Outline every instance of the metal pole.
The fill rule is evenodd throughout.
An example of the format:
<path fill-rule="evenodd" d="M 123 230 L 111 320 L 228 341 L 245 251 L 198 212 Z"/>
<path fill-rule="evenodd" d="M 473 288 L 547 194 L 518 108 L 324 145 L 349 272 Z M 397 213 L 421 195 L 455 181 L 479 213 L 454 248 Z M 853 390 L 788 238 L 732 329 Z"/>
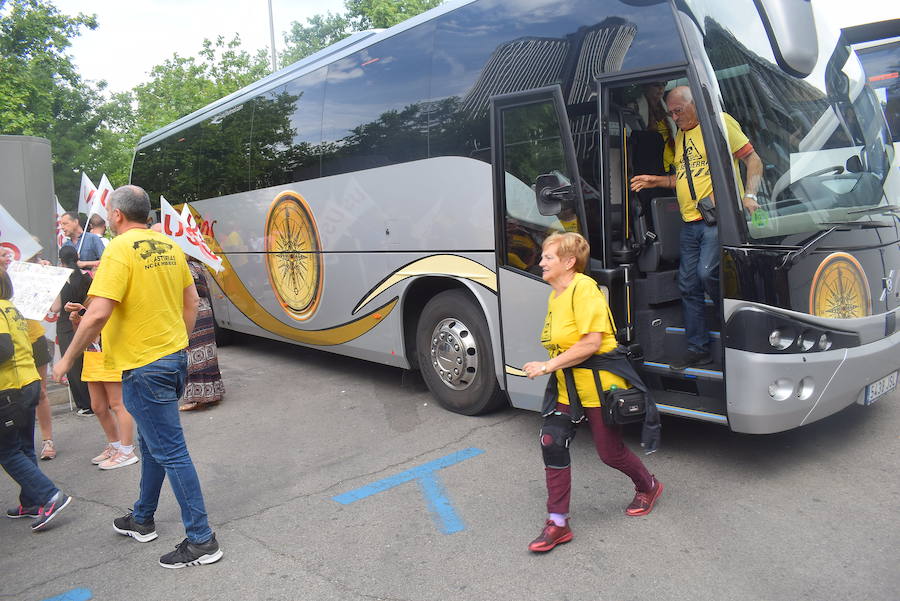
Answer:
<path fill-rule="evenodd" d="M 270 25 L 271 54 L 272 73 L 277 70 L 277 64 L 275 42 L 274 26 L 273 19 L 272 0 L 268 0 L 269 19 Z"/>

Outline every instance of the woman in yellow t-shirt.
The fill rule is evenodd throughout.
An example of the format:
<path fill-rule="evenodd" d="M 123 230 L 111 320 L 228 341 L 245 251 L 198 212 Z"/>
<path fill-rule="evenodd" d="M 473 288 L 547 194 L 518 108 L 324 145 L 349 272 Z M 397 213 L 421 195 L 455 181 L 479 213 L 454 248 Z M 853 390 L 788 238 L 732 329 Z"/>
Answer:
<path fill-rule="evenodd" d="M 92 410 L 97 417 L 107 439 L 107 443 L 102 452 L 91 460 L 92 464 L 96 465 L 102 470 L 110 470 L 134 464 L 140 461 L 134 451 L 134 422 L 131 415 L 124 406 L 122 392 L 122 372 L 109 369 L 105 366 L 105 356 L 101 346 L 102 334 L 100 338 L 84 350 L 81 378 L 87 385 L 89 390 Z M 73 323 L 77 329 L 80 313 L 86 307 L 80 303 L 70 302 L 65 304 L 65 311 L 74 314 Z"/>
<path fill-rule="evenodd" d="M 40 377 L 35 366 L 26 321 L 12 303 L 13 287 L 10 277 L 5 270 L 0 270 L 0 396 L 13 397 L 20 407 L 18 419 L 24 420 L 11 429 L 0 423 L 0 464 L 9 476 L 21 486 L 19 505 L 6 511 L 8 518 L 33 517 L 31 530 L 41 530 L 64 508 L 70 503 L 71 498 L 60 491 L 54 484 L 37 466 L 34 444 L 35 409 L 40 395 Z"/>
<path fill-rule="evenodd" d="M 619 428 L 606 425 L 602 419 L 600 393 L 597 389 L 592 371 L 588 369 L 572 369 L 577 397 L 570 400 L 562 369 L 575 367 L 593 355 L 607 353 L 616 348 L 615 327 L 605 298 L 594 280 L 582 273 L 589 258 L 589 243 L 578 233 L 554 233 L 544 241 L 541 265 L 543 278 L 553 289 L 548 300 L 548 309 L 541 336 L 541 343 L 547 349 L 550 360 L 525 363 L 523 368 L 530 379 L 555 372 L 558 395 L 555 410 L 545 415 L 540 437 L 544 461 L 548 497 L 547 508 L 549 515 L 541 535 L 528 546 L 532 552 L 545 552 L 574 538 L 567 522 L 571 493 L 571 474 L 569 445 L 575 434 L 571 404 L 580 402 L 589 425 L 596 449 L 602 461 L 628 475 L 635 484 L 636 495 L 626 510 L 627 515 L 637 516 L 649 513 L 664 486 L 648 471 L 639 458 L 624 445 Z M 622 378 L 605 371 L 598 372 L 602 389 L 629 386 Z"/>

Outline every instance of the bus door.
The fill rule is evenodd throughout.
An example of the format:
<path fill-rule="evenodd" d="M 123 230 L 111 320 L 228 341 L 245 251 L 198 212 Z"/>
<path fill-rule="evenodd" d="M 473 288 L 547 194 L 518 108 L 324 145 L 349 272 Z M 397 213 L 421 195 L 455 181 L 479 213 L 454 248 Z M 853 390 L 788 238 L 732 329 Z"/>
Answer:
<path fill-rule="evenodd" d="M 597 80 L 598 113 L 603 134 L 600 166 L 604 201 L 604 234 L 609 260 L 604 269 L 592 270 L 592 276 L 609 289 L 608 298 L 615 317 L 620 342 L 639 345 L 643 355 L 642 376 L 655 394 L 661 412 L 727 424 L 721 361 L 722 352 L 718 313 L 712 300 L 708 300 L 706 321 L 710 334 L 710 349 L 714 363 L 682 369 L 671 368 L 670 361 L 685 354 L 687 346 L 678 276 L 682 219 L 674 189 L 662 187 L 631 192 L 629 184 L 634 175 L 666 175 L 674 170 L 674 138 L 677 131 L 664 103 L 665 94 L 677 86 L 689 85 L 685 70 L 664 70 L 641 74 L 611 75 Z"/>
<path fill-rule="evenodd" d="M 539 344 L 551 288 L 541 277 L 540 259 L 542 242 L 550 233 L 569 231 L 583 233 L 584 213 L 581 187 L 572 137 L 560 86 L 550 87 L 494 97 L 491 102 L 493 165 L 498 284 L 505 386 L 513 406 L 536 410 L 540 407 L 547 378 L 528 380 L 521 368 L 526 362 L 546 359 L 547 351 Z"/>

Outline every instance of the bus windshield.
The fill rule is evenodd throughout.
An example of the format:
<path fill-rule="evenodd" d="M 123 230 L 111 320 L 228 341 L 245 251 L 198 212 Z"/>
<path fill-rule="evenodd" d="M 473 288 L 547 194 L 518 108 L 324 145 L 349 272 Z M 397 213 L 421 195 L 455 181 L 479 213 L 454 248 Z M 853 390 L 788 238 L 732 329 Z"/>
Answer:
<path fill-rule="evenodd" d="M 813 232 L 829 229 L 838 224 L 879 220 L 898 199 L 886 197 L 884 190 L 894 153 L 880 101 L 869 86 L 857 56 L 834 31 L 817 20 L 818 64 L 809 76 L 800 79 L 787 74 L 778 65 L 754 3 L 729 3 L 725 5 L 709 0 L 689 0 L 694 20 L 703 30 L 704 44 L 711 68 L 718 83 L 723 110 L 737 120 L 763 162 L 764 170 L 758 200 L 761 209 L 752 216 L 745 212 L 750 241 L 762 244 L 795 244 Z"/>

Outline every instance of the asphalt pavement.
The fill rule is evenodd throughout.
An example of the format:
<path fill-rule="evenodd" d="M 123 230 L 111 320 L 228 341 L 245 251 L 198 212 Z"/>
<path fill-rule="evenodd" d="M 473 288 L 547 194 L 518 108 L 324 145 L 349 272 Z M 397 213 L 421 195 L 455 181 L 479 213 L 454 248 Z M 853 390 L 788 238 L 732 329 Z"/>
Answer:
<path fill-rule="evenodd" d="M 631 481 L 598 461 L 586 431 L 574 443 L 573 541 L 541 556 L 528 553 L 527 545 L 543 527 L 545 496 L 536 413 L 510 409 L 479 418 L 449 414 L 435 403 L 419 379 L 392 368 L 251 337 L 219 351 L 227 395 L 219 407 L 181 415 L 190 450 L 200 475 L 210 520 L 226 555 L 214 565 L 176 570 L 162 569 L 156 561 L 184 538 L 177 504 L 167 484 L 156 517 L 158 539 L 145 545 L 112 532 L 112 519 L 129 511 L 138 491 L 139 465 L 103 472 L 88 463 L 105 443 L 97 419 L 76 416 L 64 405 L 55 407 L 54 434 L 59 456 L 40 466 L 74 501 L 45 532 L 31 533 L 26 520 L 0 519 L 0 599 L 21 601 L 152 600 L 268 600 L 513 601 L 738 600 L 895 601 L 900 589 L 900 482 L 900 396 L 896 391 L 869 407 L 853 406 L 830 418 L 791 432 L 765 436 L 736 435 L 721 426 L 664 417 L 662 449 L 644 460 L 667 488 L 651 515 L 627 518 L 622 511 L 634 495 Z M 0 503 L 14 506 L 18 489 L 6 475 L 0 477 Z M 639 431 L 628 429 L 626 443 L 638 450 Z"/>

